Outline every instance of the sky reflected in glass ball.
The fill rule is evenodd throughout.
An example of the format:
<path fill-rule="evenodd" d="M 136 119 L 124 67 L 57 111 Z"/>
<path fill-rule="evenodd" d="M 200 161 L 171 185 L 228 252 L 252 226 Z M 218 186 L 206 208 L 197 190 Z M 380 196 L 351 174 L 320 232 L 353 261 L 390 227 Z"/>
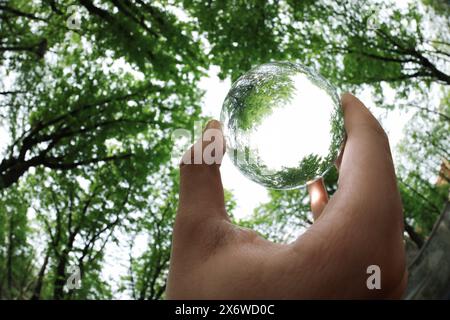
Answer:
<path fill-rule="evenodd" d="M 288 62 L 272 62 L 254 68 L 239 78 L 232 86 L 223 104 L 221 118 L 227 143 L 227 152 L 233 162 L 245 176 L 266 187 L 276 189 L 291 189 L 304 186 L 308 182 L 321 176 L 333 165 L 344 137 L 343 117 L 338 96 L 334 87 L 316 72 L 303 66 Z"/>

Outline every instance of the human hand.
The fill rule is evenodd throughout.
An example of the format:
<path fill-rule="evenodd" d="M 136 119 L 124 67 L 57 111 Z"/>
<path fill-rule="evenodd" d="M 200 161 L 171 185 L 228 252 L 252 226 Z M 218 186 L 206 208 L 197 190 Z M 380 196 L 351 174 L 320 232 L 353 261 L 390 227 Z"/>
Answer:
<path fill-rule="evenodd" d="M 224 196 L 219 168 L 223 153 L 215 154 L 218 163 L 208 164 L 185 164 L 194 159 L 193 149 L 204 151 L 213 142 L 199 141 L 186 153 L 180 166 L 180 192 L 179 207 L 174 227 L 172 251 L 166 297 L 172 299 L 277 299 L 352 298 L 401 298 L 406 285 L 405 256 L 402 236 L 403 230 L 402 207 L 387 136 L 377 121 L 363 104 L 351 94 L 343 94 L 342 101 L 347 138 L 345 146 L 338 160 L 339 176 L 338 189 L 329 202 L 324 188 L 317 182 L 308 186 L 315 223 L 295 241 L 289 244 L 276 244 L 262 238 L 256 232 L 232 224 L 225 209 Z M 368 276 L 367 267 L 371 265 L 378 265 L 381 271 L 381 289 L 369 290 L 366 284 Z M 210 121 L 206 127 L 216 132 L 215 138 L 224 143 L 219 121 Z"/>

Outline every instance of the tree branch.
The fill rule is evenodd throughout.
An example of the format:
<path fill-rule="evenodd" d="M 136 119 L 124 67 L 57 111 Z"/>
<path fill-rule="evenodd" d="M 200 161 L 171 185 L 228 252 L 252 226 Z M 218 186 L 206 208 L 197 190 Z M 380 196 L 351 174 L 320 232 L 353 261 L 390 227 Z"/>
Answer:
<path fill-rule="evenodd" d="M 43 166 L 53 169 L 67 170 L 76 168 L 80 166 L 89 165 L 104 161 L 106 162 L 116 160 L 121 160 L 130 158 L 133 155 L 130 153 L 125 154 L 110 156 L 90 159 L 76 162 L 68 163 L 60 162 L 64 160 L 64 157 L 55 158 L 49 157 L 44 159 L 42 163 Z"/>

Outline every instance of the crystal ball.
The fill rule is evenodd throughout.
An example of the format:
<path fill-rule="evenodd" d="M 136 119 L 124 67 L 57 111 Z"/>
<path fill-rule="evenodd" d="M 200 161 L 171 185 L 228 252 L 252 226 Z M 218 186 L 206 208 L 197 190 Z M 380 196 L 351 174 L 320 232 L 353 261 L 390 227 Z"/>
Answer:
<path fill-rule="evenodd" d="M 255 67 L 240 77 L 234 82 L 223 103 L 220 119 L 222 123 L 227 146 L 227 153 L 236 167 L 248 178 L 266 187 L 274 189 L 292 189 L 301 187 L 325 174 L 333 165 L 345 136 L 342 111 L 336 89 L 325 79 L 315 71 L 302 65 L 289 62 L 272 62 Z"/>

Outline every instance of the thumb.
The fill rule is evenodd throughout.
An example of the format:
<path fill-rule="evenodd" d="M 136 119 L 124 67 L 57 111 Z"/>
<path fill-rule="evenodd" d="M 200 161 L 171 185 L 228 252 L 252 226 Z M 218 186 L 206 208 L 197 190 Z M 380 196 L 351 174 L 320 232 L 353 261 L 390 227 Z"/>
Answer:
<path fill-rule="evenodd" d="M 179 211 L 188 211 L 193 214 L 201 214 L 211 212 L 211 209 L 221 209 L 214 211 L 225 212 L 224 193 L 219 169 L 225 150 L 225 140 L 222 131 L 220 122 L 216 120 L 211 120 L 207 125 L 201 137 L 185 154 L 182 159 L 180 166 L 180 209 L 188 209 Z"/>

